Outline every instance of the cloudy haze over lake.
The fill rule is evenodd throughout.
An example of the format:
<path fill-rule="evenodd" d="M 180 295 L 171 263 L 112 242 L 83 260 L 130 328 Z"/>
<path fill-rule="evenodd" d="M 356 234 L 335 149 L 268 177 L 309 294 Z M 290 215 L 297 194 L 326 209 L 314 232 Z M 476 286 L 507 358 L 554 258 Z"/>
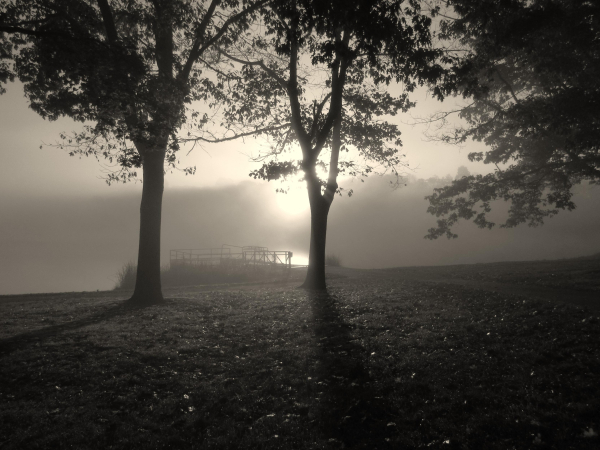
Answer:
<path fill-rule="evenodd" d="M 413 179 L 408 186 L 395 191 L 390 189 L 385 179 L 374 177 L 356 188 L 353 198 L 339 197 L 334 202 L 329 221 L 328 249 L 341 257 L 344 264 L 351 267 L 374 268 L 414 265 L 450 264 L 573 257 L 592 253 L 600 249 L 600 213 L 597 207 L 600 191 L 596 188 L 585 186 L 577 197 L 578 210 L 555 217 L 539 228 L 480 230 L 468 222 L 458 228 L 459 239 L 430 241 L 422 238 L 435 219 L 425 212 L 428 203 L 422 198 L 433 188 L 433 183 Z M 135 261 L 137 249 L 139 193 L 118 194 L 108 190 L 107 195 L 61 197 L 21 195 L 3 196 L 0 206 L 3 212 L 0 224 L 0 294 L 14 293 L 108 289 L 114 288 L 116 273 L 126 261 Z M 294 263 L 306 262 L 309 238 L 309 217 L 307 208 L 298 207 L 294 212 L 285 206 L 286 196 L 274 193 L 274 184 L 246 182 L 221 188 L 173 189 L 165 191 L 162 250 L 162 263 L 168 263 L 169 249 L 214 247 L 222 244 L 267 246 L 275 250 L 290 250 L 294 252 Z M 290 194 L 297 197 L 303 192 Z"/>
<path fill-rule="evenodd" d="M 39 146 L 56 141 L 59 131 L 76 129 L 78 125 L 70 121 L 46 122 L 28 109 L 19 84 L 10 84 L 6 94 L 0 97 L 0 130 L 2 137 L 0 156 L 0 294 L 112 289 L 117 273 L 123 263 L 136 260 L 141 184 L 107 186 L 102 179 L 102 165 L 94 160 L 71 158 L 59 149 Z M 561 213 L 540 228 L 479 230 L 471 223 L 457 227 L 458 239 L 431 241 L 422 238 L 436 219 L 425 212 L 428 204 L 424 199 L 437 183 L 430 178 L 452 176 L 464 165 L 473 172 L 483 172 L 487 167 L 467 162 L 467 154 L 474 146 L 458 149 L 422 140 L 422 129 L 405 126 L 404 149 L 410 165 L 418 168 L 410 175 L 406 188 L 390 190 L 388 178 L 375 176 L 364 182 L 345 180 L 340 184 L 354 190 L 353 198 L 337 197 L 329 215 L 328 252 L 338 254 L 346 266 L 364 268 L 563 258 L 600 252 L 600 189 L 592 186 L 581 186 L 576 196 L 577 211 Z M 287 195 L 275 194 L 280 185 L 248 179 L 248 172 L 259 166 L 249 161 L 248 155 L 256 153 L 258 142 L 248 141 L 196 149 L 182 160 L 182 165 L 197 165 L 198 173 L 190 178 L 178 173 L 167 173 L 163 217 L 162 264 L 168 264 L 169 249 L 213 247 L 223 244 L 266 246 L 274 250 L 294 251 L 293 263 L 305 263 L 308 255 L 309 233 L 308 199 L 299 184 Z M 414 113 L 425 115 L 440 105 L 421 96 L 427 106 Z"/>

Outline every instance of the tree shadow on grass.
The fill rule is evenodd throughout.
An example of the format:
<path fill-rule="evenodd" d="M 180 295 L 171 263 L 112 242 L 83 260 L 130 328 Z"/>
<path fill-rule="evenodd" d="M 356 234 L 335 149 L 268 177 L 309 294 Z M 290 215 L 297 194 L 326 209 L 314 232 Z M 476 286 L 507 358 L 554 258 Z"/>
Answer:
<path fill-rule="evenodd" d="M 339 310 L 338 299 L 329 293 L 308 292 L 313 315 L 315 336 L 317 340 L 317 380 L 323 384 L 317 385 L 318 390 L 322 390 L 319 421 L 323 431 L 329 439 L 333 438 L 344 444 L 344 448 L 363 449 L 379 449 L 392 448 L 391 444 L 387 441 L 397 430 L 389 423 L 394 421 L 393 410 L 384 397 L 377 389 L 376 382 L 370 375 L 365 363 L 369 356 L 367 352 L 352 336 L 351 326 L 344 322 Z"/>
<path fill-rule="evenodd" d="M 114 318 L 136 310 L 142 310 L 146 306 L 133 305 L 128 302 L 119 302 L 119 303 L 96 313 L 79 319 L 64 323 L 22 333 L 4 339 L 0 339 L 0 355 L 8 354 L 18 349 L 22 349 L 26 346 L 42 342 L 55 337 L 65 332 L 76 330 L 91 325 L 108 321 Z"/>

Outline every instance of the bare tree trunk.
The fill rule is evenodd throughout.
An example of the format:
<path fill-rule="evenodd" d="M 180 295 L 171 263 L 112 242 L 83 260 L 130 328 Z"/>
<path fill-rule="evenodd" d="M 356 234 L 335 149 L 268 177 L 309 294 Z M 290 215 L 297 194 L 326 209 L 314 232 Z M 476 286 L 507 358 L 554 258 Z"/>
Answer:
<path fill-rule="evenodd" d="M 160 250 L 162 202 L 164 187 L 164 168 L 165 148 L 158 149 L 146 149 L 140 152 L 143 160 L 143 188 L 140 212 L 140 229 L 137 271 L 135 289 L 133 295 L 129 301 L 136 304 L 145 305 L 160 303 L 164 301 L 162 293 L 160 274 Z"/>
<path fill-rule="evenodd" d="M 327 220 L 331 202 L 321 194 L 321 188 L 319 183 L 316 179 L 307 181 L 309 193 L 309 198 L 311 213 L 311 232 L 309 258 L 309 262 L 306 279 L 301 287 L 312 290 L 326 290 L 325 269 L 326 235 L 327 237 Z"/>
<path fill-rule="evenodd" d="M 311 233 L 309 263 L 306 280 L 301 287 L 313 290 L 326 290 L 325 269 L 327 224 L 328 214 L 338 186 L 337 181 L 339 152 L 341 145 L 341 116 L 339 113 L 333 122 L 332 145 L 329 174 L 325 192 L 321 195 L 321 185 L 315 171 L 315 166 L 312 162 L 306 171 L 305 169 L 311 213 Z"/>

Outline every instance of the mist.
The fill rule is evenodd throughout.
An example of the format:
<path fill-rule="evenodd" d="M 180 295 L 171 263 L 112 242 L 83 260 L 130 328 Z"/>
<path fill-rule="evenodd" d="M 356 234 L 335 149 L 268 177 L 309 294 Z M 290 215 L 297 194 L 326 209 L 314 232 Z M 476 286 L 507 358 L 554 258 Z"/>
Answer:
<path fill-rule="evenodd" d="M 436 225 L 436 218 L 426 212 L 429 203 L 423 197 L 431 194 L 434 188 L 448 184 L 452 178 L 434 178 L 427 180 L 410 178 L 406 186 L 395 190 L 389 189 L 389 180 L 375 177 L 366 181 L 359 191 L 352 198 L 334 202 L 330 215 L 328 237 L 328 251 L 338 254 L 347 266 L 361 268 L 381 268 L 398 266 L 463 264 L 508 261 L 570 258 L 600 251 L 600 189 L 593 185 L 582 185 L 574 189 L 577 208 L 571 212 L 562 212 L 547 221 L 544 226 L 533 228 L 523 225 L 510 229 L 498 227 L 506 218 L 507 204 L 501 201 L 493 203 L 493 210 L 490 216 L 498 224 L 491 230 L 482 230 L 471 222 L 462 222 L 452 230 L 459 235 L 457 239 L 440 238 L 434 241 L 424 239 L 427 230 Z"/>
<path fill-rule="evenodd" d="M 417 265 L 437 265 L 519 260 L 554 259 L 587 255 L 600 251 L 600 191 L 596 186 L 582 185 L 576 191 L 577 209 L 549 219 L 543 227 L 481 230 L 471 223 L 464 223 L 457 227 L 458 239 L 430 241 L 423 238 L 429 228 L 435 225 L 435 218 L 426 212 L 428 202 L 423 198 L 432 192 L 433 187 L 444 184 L 448 179 L 408 179 L 407 186 L 394 190 L 389 187 L 389 178 L 376 176 L 365 181 L 346 182 L 344 186 L 355 190 L 353 197 L 337 197 L 332 205 L 328 224 L 327 251 L 339 256 L 346 267 L 377 268 Z M 19 194 L 0 200 L 0 294 L 103 290 L 112 289 L 116 282 L 116 274 L 123 265 L 137 258 L 140 192 L 129 190 L 125 195 L 117 192 L 94 196 L 38 196 Z M 247 181 L 220 188 L 172 189 L 165 191 L 164 201 L 161 256 L 162 264 L 169 264 L 169 249 L 219 247 L 223 244 L 265 246 L 272 250 L 289 250 L 294 252 L 293 264 L 306 263 L 309 245 L 309 211 L 305 208 L 292 213 L 277 206 L 287 200 L 276 193 L 274 184 Z M 498 220 L 505 205 L 500 205 Z"/>

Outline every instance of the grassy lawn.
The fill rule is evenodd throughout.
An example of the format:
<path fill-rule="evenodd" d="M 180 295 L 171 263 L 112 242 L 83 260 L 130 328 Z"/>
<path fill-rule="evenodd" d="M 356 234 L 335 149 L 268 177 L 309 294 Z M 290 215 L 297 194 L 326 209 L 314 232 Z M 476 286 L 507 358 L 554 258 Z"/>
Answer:
<path fill-rule="evenodd" d="M 166 290 L 167 304 L 140 309 L 124 308 L 125 293 L 56 294 L 0 298 L 0 449 L 65 448 L 150 448 L 295 449 L 337 448 L 600 449 L 600 312 L 576 306 L 401 276 L 392 271 L 362 271 L 335 268 L 328 295 L 314 295 L 295 288 L 296 283 Z"/>

